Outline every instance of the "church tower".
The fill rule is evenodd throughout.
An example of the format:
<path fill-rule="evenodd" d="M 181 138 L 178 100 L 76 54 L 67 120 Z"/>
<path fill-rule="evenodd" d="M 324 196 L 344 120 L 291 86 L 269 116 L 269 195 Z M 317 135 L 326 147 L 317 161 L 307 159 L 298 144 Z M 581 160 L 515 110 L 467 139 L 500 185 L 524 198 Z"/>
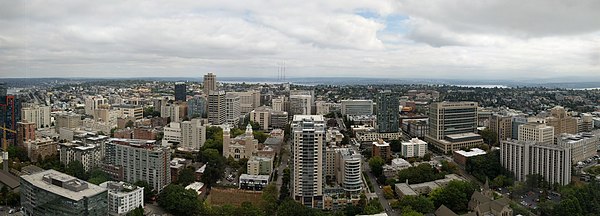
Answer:
<path fill-rule="evenodd" d="M 246 128 L 245 135 L 245 152 L 246 158 L 250 158 L 257 148 L 256 144 L 254 142 L 254 137 L 252 127 L 249 123 Z"/>
<path fill-rule="evenodd" d="M 228 124 L 225 124 L 223 130 L 223 156 L 226 158 L 228 158 L 230 154 L 229 150 L 231 149 L 229 147 L 231 138 L 230 135 L 230 129 Z"/>

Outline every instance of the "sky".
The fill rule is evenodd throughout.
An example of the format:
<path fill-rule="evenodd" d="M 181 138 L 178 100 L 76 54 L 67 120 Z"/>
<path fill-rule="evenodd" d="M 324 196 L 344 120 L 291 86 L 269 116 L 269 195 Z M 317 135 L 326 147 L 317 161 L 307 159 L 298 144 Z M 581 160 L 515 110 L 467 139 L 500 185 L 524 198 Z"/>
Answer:
<path fill-rule="evenodd" d="M 286 77 L 349 77 L 467 79 L 510 79 L 569 77 L 600 77 L 600 1 L 596 0 L 311 0 L 183 0 L 131 1 L 113 0 L 92 1 L 70 0 L 32 0 L 22 1 L 0 0 L 0 77 L 200 77 L 210 71 L 221 77 L 261 77 L 276 78 L 280 67 L 285 63 Z"/>

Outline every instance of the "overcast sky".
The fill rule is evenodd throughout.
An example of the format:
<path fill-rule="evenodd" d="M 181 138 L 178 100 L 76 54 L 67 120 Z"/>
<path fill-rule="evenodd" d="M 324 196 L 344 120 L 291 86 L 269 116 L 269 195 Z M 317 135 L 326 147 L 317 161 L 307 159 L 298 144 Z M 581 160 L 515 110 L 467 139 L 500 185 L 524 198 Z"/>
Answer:
<path fill-rule="evenodd" d="M 510 79 L 541 77 L 600 77 L 600 1 L 596 0 L 366 0 L 268 0 L 262 1 L 244 0 L 134 1 L 112 0 L 91 1 L 73 0 L 26 0 L 22 1 L 2 0 L 0 4 L 0 77 L 200 77 L 209 71 L 223 77 L 276 77 L 278 66 L 285 61 L 287 76 L 338 76 L 361 77 Z"/>

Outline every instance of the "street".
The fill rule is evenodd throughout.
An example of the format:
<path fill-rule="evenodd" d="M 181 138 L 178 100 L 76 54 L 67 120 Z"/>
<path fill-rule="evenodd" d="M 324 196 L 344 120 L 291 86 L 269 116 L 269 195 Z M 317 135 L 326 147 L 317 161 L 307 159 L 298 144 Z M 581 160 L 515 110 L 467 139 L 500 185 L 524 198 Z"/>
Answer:
<path fill-rule="evenodd" d="M 287 142 L 282 143 L 281 149 L 281 153 L 280 158 L 281 156 L 281 162 L 279 166 L 276 168 L 278 176 L 276 181 L 276 185 L 278 189 L 279 191 L 282 185 L 282 180 L 283 174 L 284 176 L 283 170 L 288 167 L 289 162 L 288 161 L 290 158 L 290 153 L 289 148 L 290 144 L 289 141 L 285 141 Z"/>
<path fill-rule="evenodd" d="M 363 165 L 363 171 L 365 171 L 369 177 L 374 188 L 374 191 L 378 198 L 385 211 L 388 215 L 398 215 L 391 207 L 389 201 L 384 197 L 383 192 L 379 187 L 379 185 L 376 180 L 375 176 L 371 173 L 368 164 Z"/>

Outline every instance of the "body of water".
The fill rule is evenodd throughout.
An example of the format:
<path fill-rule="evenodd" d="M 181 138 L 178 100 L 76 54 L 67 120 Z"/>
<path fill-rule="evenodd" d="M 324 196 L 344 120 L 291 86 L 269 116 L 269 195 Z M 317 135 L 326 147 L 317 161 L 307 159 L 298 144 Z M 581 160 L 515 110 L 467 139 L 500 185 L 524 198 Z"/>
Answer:
<path fill-rule="evenodd" d="M 478 88 L 509 88 L 508 86 L 502 85 L 453 85 L 456 86 L 461 87 Z"/>

